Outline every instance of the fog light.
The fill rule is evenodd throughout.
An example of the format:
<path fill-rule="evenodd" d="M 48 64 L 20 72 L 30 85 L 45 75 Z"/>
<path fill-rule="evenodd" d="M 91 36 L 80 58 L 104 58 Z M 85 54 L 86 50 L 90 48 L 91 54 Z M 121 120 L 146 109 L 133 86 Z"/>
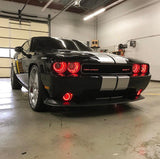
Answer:
<path fill-rule="evenodd" d="M 67 93 L 63 96 L 63 100 L 67 102 L 72 100 L 73 96 L 73 94 L 71 93 Z"/>
<path fill-rule="evenodd" d="M 142 89 L 141 89 L 137 92 L 137 96 L 140 96 L 141 92 L 142 94 Z"/>

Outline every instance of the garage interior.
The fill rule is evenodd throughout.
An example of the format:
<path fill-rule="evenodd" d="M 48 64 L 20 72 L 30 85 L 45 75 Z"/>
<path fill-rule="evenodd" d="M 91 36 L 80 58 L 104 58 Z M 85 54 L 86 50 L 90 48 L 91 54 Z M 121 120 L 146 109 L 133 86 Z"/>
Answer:
<path fill-rule="evenodd" d="M 160 73 L 159 53 L 160 47 L 160 34 L 159 30 L 160 26 L 160 0 L 70 0 L 0 0 L 0 98 L 0 159 L 52 159 L 76 159 L 85 158 L 102 159 L 106 158 L 113 159 L 160 159 L 160 129 L 159 125 L 160 119 L 160 110 L 159 106 L 160 100 Z M 10 76 L 11 60 L 15 53 L 14 48 L 21 45 L 28 39 L 35 36 L 42 36 L 61 37 L 71 39 L 77 39 L 87 44 L 92 45 L 92 40 L 98 40 L 100 49 L 95 49 L 102 52 L 106 52 L 118 53 L 119 44 L 124 44 L 125 48 L 124 56 L 137 59 L 142 60 L 150 64 L 150 71 L 152 76 L 150 84 L 142 94 L 146 99 L 137 102 L 124 104 L 119 104 L 102 107 L 70 108 L 49 108 L 49 110 L 43 113 L 33 112 L 29 107 L 27 90 L 23 87 L 20 91 L 11 89 Z M 106 8 L 104 12 L 88 20 L 84 20 L 84 18 L 102 8 Z"/>

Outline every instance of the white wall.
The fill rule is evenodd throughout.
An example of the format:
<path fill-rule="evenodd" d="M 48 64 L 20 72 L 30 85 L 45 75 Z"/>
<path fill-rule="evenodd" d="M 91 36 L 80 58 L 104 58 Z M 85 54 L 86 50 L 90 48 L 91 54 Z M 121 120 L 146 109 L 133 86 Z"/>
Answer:
<path fill-rule="evenodd" d="M 102 48 L 111 47 L 118 44 L 122 43 L 126 43 L 129 39 L 136 39 L 137 43 L 137 48 L 128 48 L 126 51 L 126 56 L 136 58 L 150 63 L 151 67 L 152 80 L 160 80 L 160 61 L 159 63 L 160 55 L 160 0 L 128 0 L 112 9 L 107 11 L 103 14 L 98 17 L 98 38 L 100 41 L 100 45 Z"/>
<path fill-rule="evenodd" d="M 90 41 L 94 39 L 94 24 L 93 20 L 88 22 L 84 22 L 83 20 L 83 16 L 76 14 L 66 13 L 60 14 L 57 18 L 52 21 L 52 36 L 63 37 L 65 38 L 78 39 L 85 42 L 88 41 Z"/>
<path fill-rule="evenodd" d="M 78 14 L 66 12 L 62 13 L 64 14 L 59 15 L 56 19 L 52 21 L 52 36 L 69 38 L 72 39 L 72 38 L 77 39 L 78 39 L 85 42 L 94 38 L 94 22 L 93 20 L 89 22 L 83 22 L 83 16 Z M 51 9 L 47 9 L 43 12 L 41 12 L 42 7 L 31 6 L 33 5 L 27 5 L 23 12 L 23 13 L 31 15 L 35 15 L 43 17 L 48 17 L 48 14 L 50 14 L 53 16 L 59 11 Z M 20 10 L 23 6 L 23 4 L 21 3 L 7 2 L 9 1 L 0 0 L 0 10 L 7 11 L 16 12 L 17 14 L 19 8 Z"/>

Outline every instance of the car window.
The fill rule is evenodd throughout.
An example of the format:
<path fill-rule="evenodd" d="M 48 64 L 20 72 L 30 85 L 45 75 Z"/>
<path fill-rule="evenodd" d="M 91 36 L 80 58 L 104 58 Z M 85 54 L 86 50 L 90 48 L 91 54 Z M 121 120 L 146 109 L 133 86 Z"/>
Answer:
<path fill-rule="evenodd" d="M 82 43 L 76 40 L 73 40 L 79 48 L 81 51 L 91 51 L 93 50 Z"/>
<path fill-rule="evenodd" d="M 40 37 L 36 38 L 32 38 L 31 47 L 31 51 L 50 51 L 60 49 L 66 49 L 64 45 L 61 40 L 57 39 L 55 39 L 47 37 Z"/>
<path fill-rule="evenodd" d="M 76 40 L 61 39 L 48 37 L 36 37 L 32 38 L 30 47 L 30 51 L 32 52 L 36 51 L 40 51 L 44 52 L 47 51 L 51 51 L 60 49 L 65 50 L 63 49 L 72 50 L 79 51 L 77 50 L 86 51 L 92 51 L 91 49 L 80 42 Z M 29 47 L 29 41 L 28 44 L 25 44 L 24 47 Z"/>
<path fill-rule="evenodd" d="M 29 45 L 29 41 L 28 41 L 24 43 L 22 47 L 23 47 L 24 52 L 27 53 L 29 52 L 29 47 L 30 49 Z"/>

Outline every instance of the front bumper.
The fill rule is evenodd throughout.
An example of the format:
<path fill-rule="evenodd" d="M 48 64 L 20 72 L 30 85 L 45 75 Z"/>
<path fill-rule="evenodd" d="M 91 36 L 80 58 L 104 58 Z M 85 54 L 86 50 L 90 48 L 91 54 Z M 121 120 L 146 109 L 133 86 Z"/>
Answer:
<path fill-rule="evenodd" d="M 121 95 L 126 97 L 126 94 L 131 94 L 128 96 L 136 96 L 136 92 L 141 89 L 144 90 L 147 86 L 149 82 L 151 77 L 150 75 L 144 76 L 131 77 L 129 76 L 90 76 L 70 77 L 63 77 L 51 75 L 47 75 L 42 75 L 42 79 L 43 85 L 49 87 L 47 91 L 49 95 L 49 99 L 50 98 L 57 100 L 61 100 L 63 95 L 67 92 L 70 92 L 74 94 L 74 97 L 82 99 L 87 98 L 90 96 L 95 97 L 93 98 L 100 97 L 106 97 L 117 96 L 117 95 L 111 95 L 116 93 L 114 92 L 121 92 Z"/>

